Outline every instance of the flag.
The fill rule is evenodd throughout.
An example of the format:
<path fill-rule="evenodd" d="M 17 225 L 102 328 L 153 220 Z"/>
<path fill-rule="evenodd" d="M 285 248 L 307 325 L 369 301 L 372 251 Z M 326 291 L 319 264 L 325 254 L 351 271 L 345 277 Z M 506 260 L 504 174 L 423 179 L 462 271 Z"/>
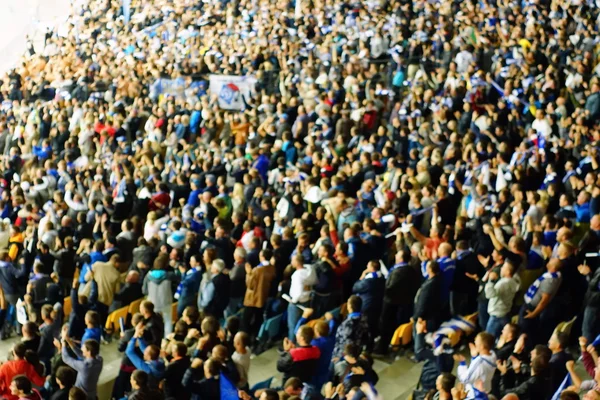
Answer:
<path fill-rule="evenodd" d="M 565 389 L 571 385 L 571 377 L 569 373 L 568 372 L 561 384 L 557 390 L 554 394 L 551 400 L 556 400 L 560 399 L 561 394 Z"/>
<path fill-rule="evenodd" d="M 227 376 L 220 372 L 220 400 L 237 400 L 239 399 L 237 387 L 232 383 Z"/>

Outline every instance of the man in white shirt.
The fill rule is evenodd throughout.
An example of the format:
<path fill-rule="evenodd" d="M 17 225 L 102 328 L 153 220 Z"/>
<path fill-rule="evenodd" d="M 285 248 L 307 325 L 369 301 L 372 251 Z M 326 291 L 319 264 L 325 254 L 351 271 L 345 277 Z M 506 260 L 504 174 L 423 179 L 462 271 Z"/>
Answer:
<path fill-rule="evenodd" d="M 494 344 L 494 337 L 490 334 L 486 332 L 481 332 L 475 337 L 475 342 L 469 344 L 472 359 L 470 365 L 467 366 L 464 355 L 455 354 L 454 357 L 460 363 L 457 369 L 457 375 L 460 382 L 466 385 L 468 392 L 473 392 L 473 385 L 481 383 L 483 390 L 488 394 L 492 388 L 492 381 L 496 368 L 496 356 L 492 351 Z"/>
<path fill-rule="evenodd" d="M 550 138 L 552 131 L 550 124 L 546 118 L 544 111 L 541 109 L 536 110 L 536 118 L 533 122 L 531 126 L 533 130 L 537 132 L 537 134 L 542 134 L 545 139 Z"/>
<path fill-rule="evenodd" d="M 299 254 L 292 256 L 291 263 L 295 270 L 291 277 L 290 295 L 291 301 L 288 307 L 288 336 L 290 340 L 295 340 L 295 327 L 302 314 L 302 310 L 298 306 L 309 307 L 311 289 L 317 282 L 317 276 L 313 265 L 305 265 L 303 256 Z"/>
<path fill-rule="evenodd" d="M 460 52 L 456 55 L 455 60 L 457 66 L 456 71 L 461 74 L 466 72 L 470 64 L 474 61 L 474 57 L 472 53 L 468 51 L 468 47 L 465 45 L 463 45 Z"/>

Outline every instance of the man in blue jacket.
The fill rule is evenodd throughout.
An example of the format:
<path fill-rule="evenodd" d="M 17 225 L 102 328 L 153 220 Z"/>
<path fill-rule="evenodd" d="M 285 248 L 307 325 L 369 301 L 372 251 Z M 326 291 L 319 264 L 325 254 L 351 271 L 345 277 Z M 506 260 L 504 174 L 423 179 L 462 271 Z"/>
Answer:
<path fill-rule="evenodd" d="M 385 279 L 380 269 L 380 263 L 376 259 L 368 262 L 367 267 L 363 272 L 359 280 L 354 283 L 352 293 L 358 296 L 362 299 L 362 311 L 366 316 L 371 334 L 371 338 L 375 338 L 378 333 L 378 327 L 379 319 L 383 302 L 383 297 L 385 290 Z"/>
<path fill-rule="evenodd" d="M 135 367 L 136 369 L 144 371 L 149 374 L 150 378 L 149 384 L 151 388 L 157 388 L 160 381 L 164 378 L 165 370 L 165 363 L 160 357 L 160 348 L 155 345 L 146 345 L 145 341 L 142 339 L 144 332 L 144 325 L 140 323 L 136 327 L 134 335 L 128 344 L 125 353 Z M 144 356 L 140 356 L 139 351 L 136 350 L 136 345 L 138 346 Z"/>
<path fill-rule="evenodd" d="M 16 304 L 19 298 L 19 293 L 18 289 L 19 285 L 18 280 L 26 275 L 27 271 L 23 263 L 17 268 L 12 264 L 7 250 L 0 253 L 0 286 L 2 287 L 6 301 L 10 304 L 6 322 L 3 327 L 5 328 L 0 333 L 0 339 L 4 338 L 9 336 L 11 330 L 16 322 Z"/>
<path fill-rule="evenodd" d="M 176 290 L 175 298 L 178 302 L 177 312 L 180 319 L 186 307 L 192 305 L 196 306 L 196 295 L 199 289 L 202 277 L 201 268 L 200 264 L 196 261 L 199 256 L 192 256 L 190 260 L 190 268 L 185 263 L 181 263 L 177 266 L 181 275 L 181 280 Z"/>

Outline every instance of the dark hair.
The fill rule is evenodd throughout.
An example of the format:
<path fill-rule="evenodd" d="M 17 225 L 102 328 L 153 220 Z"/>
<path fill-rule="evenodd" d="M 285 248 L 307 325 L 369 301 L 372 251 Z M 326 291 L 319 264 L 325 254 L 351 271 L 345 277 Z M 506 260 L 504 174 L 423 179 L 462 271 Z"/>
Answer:
<path fill-rule="evenodd" d="M 301 380 L 300 379 L 295 377 L 291 377 L 285 382 L 284 387 L 286 389 L 290 387 L 293 389 L 298 390 L 303 388 L 303 384 Z"/>
<path fill-rule="evenodd" d="M 494 336 L 487 332 L 483 331 L 478 334 L 483 346 L 485 347 L 485 349 L 489 350 L 493 349 L 494 343 Z"/>
<path fill-rule="evenodd" d="M 566 333 L 562 332 L 557 332 L 555 335 L 557 341 L 559 345 L 561 350 L 562 350 L 566 349 L 568 345 L 569 337 Z"/>
<path fill-rule="evenodd" d="M 90 353 L 91 357 L 96 357 L 99 353 L 99 343 L 95 340 L 91 339 L 84 341 L 83 345 Z"/>
<path fill-rule="evenodd" d="M 187 347 L 183 342 L 176 342 L 173 344 L 175 348 L 174 351 L 175 355 L 182 357 L 184 357 L 187 353 L 188 348 Z"/>
<path fill-rule="evenodd" d="M 264 393 L 265 393 L 265 400 L 279 400 L 279 395 L 276 390 L 270 389 L 266 389 Z"/>
<path fill-rule="evenodd" d="M 314 337 L 314 332 L 312 328 L 307 325 L 302 325 L 299 329 L 297 334 L 303 339 L 305 343 L 310 344 L 310 343 Z"/>
<path fill-rule="evenodd" d="M 76 374 L 74 370 L 66 366 L 62 366 L 57 369 L 56 375 L 56 379 L 60 381 L 62 385 L 66 388 L 70 388 L 74 386 L 76 379 Z"/>
<path fill-rule="evenodd" d="M 315 333 L 316 333 L 321 337 L 327 337 L 329 334 L 329 326 L 327 322 L 322 320 L 320 320 L 315 324 L 314 329 Z"/>
<path fill-rule="evenodd" d="M 344 354 L 352 357 L 357 359 L 360 355 L 361 350 L 359 346 L 353 343 L 349 343 L 345 345 L 344 350 Z"/>
<path fill-rule="evenodd" d="M 441 377 L 441 386 L 442 388 L 445 392 L 450 393 L 452 388 L 454 387 L 456 379 L 456 377 L 450 373 L 445 372 L 440 375 Z"/>
<path fill-rule="evenodd" d="M 542 357 L 543 360 L 548 364 L 551 357 L 551 353 L 552 354 L 550 350 L 546 345 L 539 344 L 534 347 L 534 349 L 537 357 Z"/>
<path fill-rule="evenodd" d="M 544 356 L 537 355 L 534 359 L 533 359 L 531 364 L 531 368 L 535 375 L 539 375 L 543 373 L 548 367 L 548 360 L 546 360 Z"/>
<path fill-rule="evenodd" d="M 19 391 L 21 391 L 26 394 L 30 394 L 32 391 L 32 384 L 30 380 L 24 375 L 16 375 L 12 380 Z"/>
<path fill-rule="evenodd" d="M 81 389 L 76 387 L 72 387 L 69 391 L 69 400 L 87 400 L 87 394 Z"/>
<path fill-rule="evenodd" d="M 156 345 L 152 344 L 147 347 L 147 348 L 149 351 L 150 358 L 153 360 L 157 360 L 159 358 L 160 354 L 160 348 Z"/>
<path fill-rule="evenodd" d="M 580 399 L 579 395 L 575 392 L 573 391 L 563 391 L 560 395 L 560 400 L 580 400 Z"/>
<path fill-rule="evenodd" d="M 437 261 L 429 261 L 429 262 L 427 265 L 430 269 L 433 274 L 434 275 L 438 275 L 440 272 L 440 267 Z"/>
<path fill-rule="evenodd" d="M 132 378 L 136 383 L 139 387 L 143 388 L 147 387 L 149 378 L 148 374 L 144 371 L 138 369 L 133 372 L 131 376 Z"/>
<path fill-rule="evenodd" d="M 360 312 L 362 308 L 362 300 L 359 296 L 353 295 L 349 297 L 348 302 L 348 308 L 351 308 L 352 312 Z"/>
<path fill-rule="evenodd" d="M 209 374 L 214 377 L 219 375 L 221 368 L 221 366 L 219 362 L 212 358 L 211 358 L 207 360 L 205 365 L 208 370 Z"/>
<path fill-rule="evenodd" d="M 197 307 L 193 306 L 188 306 L 184 309 L 184 313 L 189 317 L 192 322 L 197 322 L 199 318 L 199 314 L 200 315 L 198 310 Z"/>
<path fill-rule="evenodd" d="M 228 317 L 226 321 L 226 330 L 230 332 L 233 336 L 234 335 L 240 331 L 241 323 L 241 319 L 237 316 L 233 315 L 233 316 Z"/>

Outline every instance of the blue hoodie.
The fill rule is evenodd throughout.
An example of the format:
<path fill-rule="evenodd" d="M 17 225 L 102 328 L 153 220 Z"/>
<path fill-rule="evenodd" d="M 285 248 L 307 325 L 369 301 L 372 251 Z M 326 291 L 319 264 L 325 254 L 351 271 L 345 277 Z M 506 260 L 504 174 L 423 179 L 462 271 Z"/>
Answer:
<path fill-rule="evenodd" d="M 165 363 L 160 357 L 156 360 L 146 361 L 135 352 L 136 342 L 137 342 L 142 353 L 147 349 L 147 345 L 143 339 L 139 339 L 134 337 L 128 343 L 125 353 L 135 367 L 135 368 L 146 372 L 150 377 L 150 386 L 154 388 L 158 387 L 158 383 L 163 379 L 165 372 Z"/>

